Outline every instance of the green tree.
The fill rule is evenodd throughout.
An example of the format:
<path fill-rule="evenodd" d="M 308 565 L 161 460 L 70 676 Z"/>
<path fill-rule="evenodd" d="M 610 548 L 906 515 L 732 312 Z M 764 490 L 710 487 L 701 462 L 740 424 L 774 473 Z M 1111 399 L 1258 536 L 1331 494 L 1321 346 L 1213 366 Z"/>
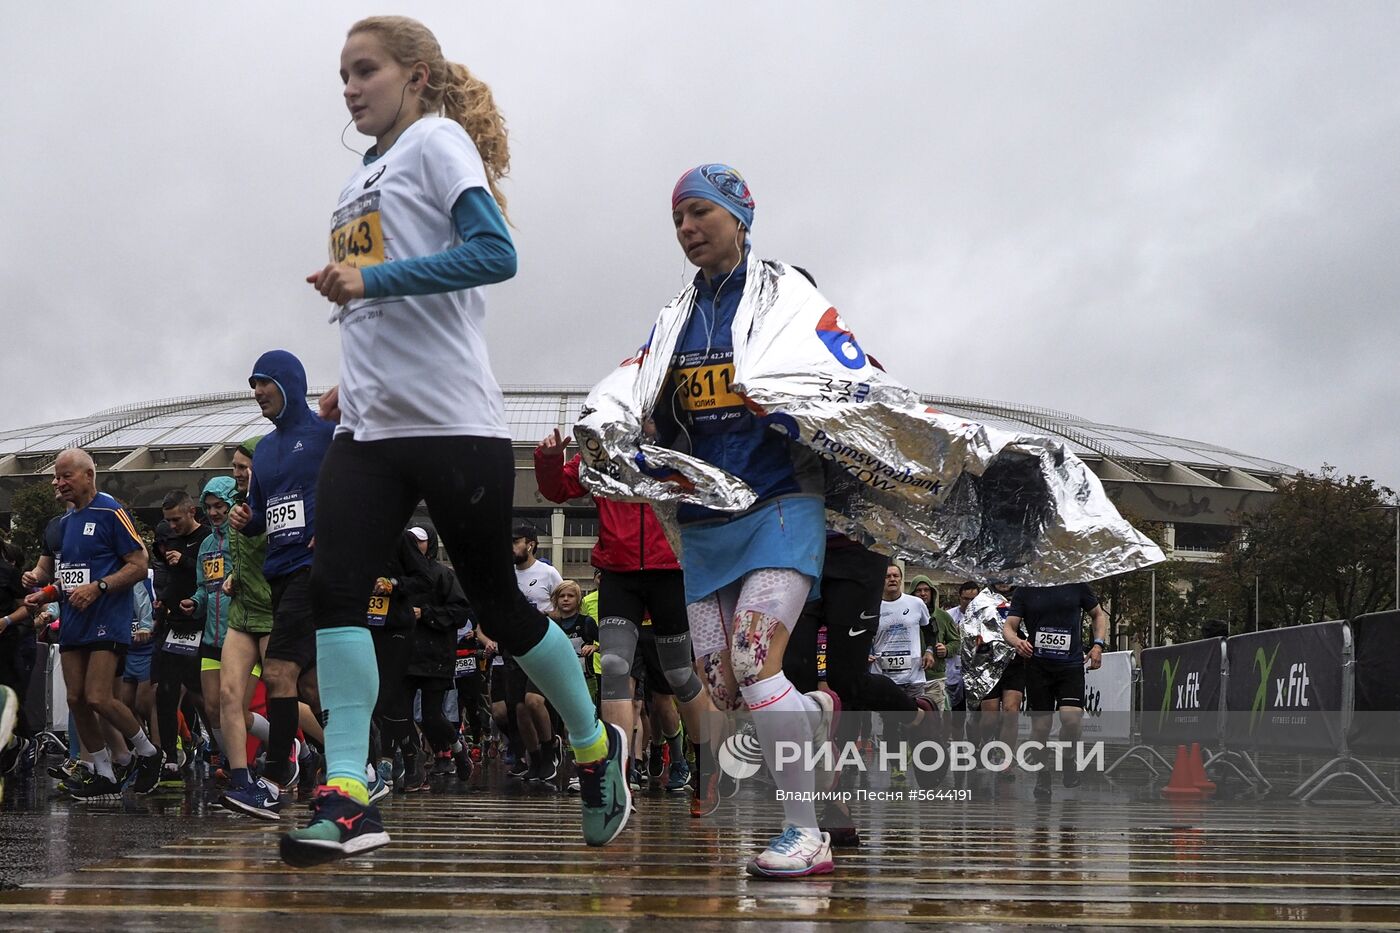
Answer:
<path fill-rule="evenodd" d="M 34 564 L 39 555 L 44 528 L 53 517 L 62 513 L 64 507 L 55 497 L 52 485 L 46 481 L 37 481 L 21 488 L 14 493 L 11 502 L 11 539 L 25 554 L 25 570 Z"/>
<path fill-rule="evenodd" d="M 1382 508 L 1395 501 L 1395 492 L 1367 477 L 1339 476 L 1335 468 L 1326 465 L 1319 474 L 1298 473 L 1284 485 L 1267 511 L 1239 516 L 1240 531 L 1227 546 L 1209 581 L 1225 601 L 1244 610 L 1235 614 L 1234 632 L 1254 629 L 1256 577 L 1258 581 L 1258 615 L 1260 628 L 1280 627 L 1333 619 L 1345 619 L 1392 606 L 1395 598 L 1394 533 L 1395 513 Z"/>
<path fill-rule="evenodd" d="M 1197 571 L 1188 561 L 1168 560 L 1152 567 L 1109 577 L 1094 584 L 1109 618 L 1109 644 L 1113 650 L 1123 650 L 1131 644 L 1150 645 L 1155 590 L 1156 644 L 1163 644 L 1169 639 L 1177 642 L 1199 638 L 1200 617 L 1193 614 L 1187 596 Z M 1160 546 L 1165 540 L 1166 527 L 1163 523 L 1142 521 L 1126 513 L 1125 518 L 1141 532 Z"/>

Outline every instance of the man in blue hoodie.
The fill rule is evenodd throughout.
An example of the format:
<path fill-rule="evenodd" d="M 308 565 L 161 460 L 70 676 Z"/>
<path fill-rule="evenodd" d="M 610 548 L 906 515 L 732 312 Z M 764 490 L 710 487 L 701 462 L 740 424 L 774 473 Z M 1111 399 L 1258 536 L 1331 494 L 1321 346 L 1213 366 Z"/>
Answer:
<path fill-rule="evenodd" d="M 245 536 L 267 535 L 267 550 L 264 572 L 271 589 L 273 625 L 264 657 L 263 678 L 268 694 L 269 739 L 263 777 L 242 788 L 230 788 L 229 796 L 238 795 L 245 811 L 257 807 L 273 815 L 281 808 L 281 790 L 296 782 L 298 774 L 293 748 L 298 716 L 298 693 L 314 710 L 320 707 L 315 684 L 316 628 L 311 607 L 309 584 L 315 528 L 315 493 L 318 473 L 335 427 L 312 412 L 306 401 L 307 382 L 303 364 L 285 349 L 264 352 L 255 365 L 248 381 L 263 415 L 276 427 L 256 446 L 247 500 L 230 511 L 230 524 Z"/>

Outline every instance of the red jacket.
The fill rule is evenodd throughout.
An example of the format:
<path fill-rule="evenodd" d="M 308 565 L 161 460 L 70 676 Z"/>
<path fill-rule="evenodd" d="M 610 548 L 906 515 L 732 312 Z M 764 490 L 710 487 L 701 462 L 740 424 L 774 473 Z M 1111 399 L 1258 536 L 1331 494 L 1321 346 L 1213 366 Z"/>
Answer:
<path fill-rule="evenodd" d="M 593 496 L 599 519 L 599 536 L 591 557 L 591 565 L 604 570 L 622 572 L 645 570 L 679 570 L 680 566 L 652 509 L 644 503 L 623 503 Z M 565 465 L 562 456 L 550 456 L 537 448 L 535 452 L 535 471 L 540 492 L 547 499 L 559 503 L 590 494 L 578 479 L 581 455 L 576 455 Z"/>

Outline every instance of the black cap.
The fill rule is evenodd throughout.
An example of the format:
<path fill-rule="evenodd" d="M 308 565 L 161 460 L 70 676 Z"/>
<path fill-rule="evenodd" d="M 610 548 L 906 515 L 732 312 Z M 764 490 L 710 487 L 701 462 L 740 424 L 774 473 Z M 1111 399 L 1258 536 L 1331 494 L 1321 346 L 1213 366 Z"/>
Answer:
<path fill-rule="evenodd" d="M 533 526 L 527 523 L 519 523 L 514 527 L 512 535 L 513 539 L 523 538 L 538 543 L 537 531 Z"/>

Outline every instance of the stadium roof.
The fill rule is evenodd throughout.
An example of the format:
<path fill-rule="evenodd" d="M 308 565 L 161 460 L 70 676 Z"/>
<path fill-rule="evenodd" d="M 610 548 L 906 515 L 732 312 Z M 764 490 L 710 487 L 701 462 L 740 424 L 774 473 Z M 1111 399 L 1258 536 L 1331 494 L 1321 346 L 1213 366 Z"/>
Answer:
<path fill-rule="evenodd" d="M 84 417 L 0 432 L 0 456 L 54 453 L 73 445 L 95 450 L 132 450 L 144 447 L 172 448 L 235 445 L 250 436 L 266 432 L 267 426 L 247 391 L 184 397 L 112 408 Z M 930 395 L 923 400 L 947 413 L 994 427 L 1056 437 L 1087 462 L 1106 462 L 1126 475 L 1105 475 L 1126 480 L 1161 479 L 1159 467 L 1176 464 L 1211 475 L 1231 471 L 1274 477 L 1296 473 L 1296 467 L 1211 444 L 1132 428 L 1097 423 L 1072 414 L 1040 408 L 993 401 Z M 570 426 L 576 422 L 587 388 L 563 386 L 505 387 L 505 413 L 515 443 L 533 445 L 556 426 Z M 320 391 L 308 395 L 314 403 Z"/>

